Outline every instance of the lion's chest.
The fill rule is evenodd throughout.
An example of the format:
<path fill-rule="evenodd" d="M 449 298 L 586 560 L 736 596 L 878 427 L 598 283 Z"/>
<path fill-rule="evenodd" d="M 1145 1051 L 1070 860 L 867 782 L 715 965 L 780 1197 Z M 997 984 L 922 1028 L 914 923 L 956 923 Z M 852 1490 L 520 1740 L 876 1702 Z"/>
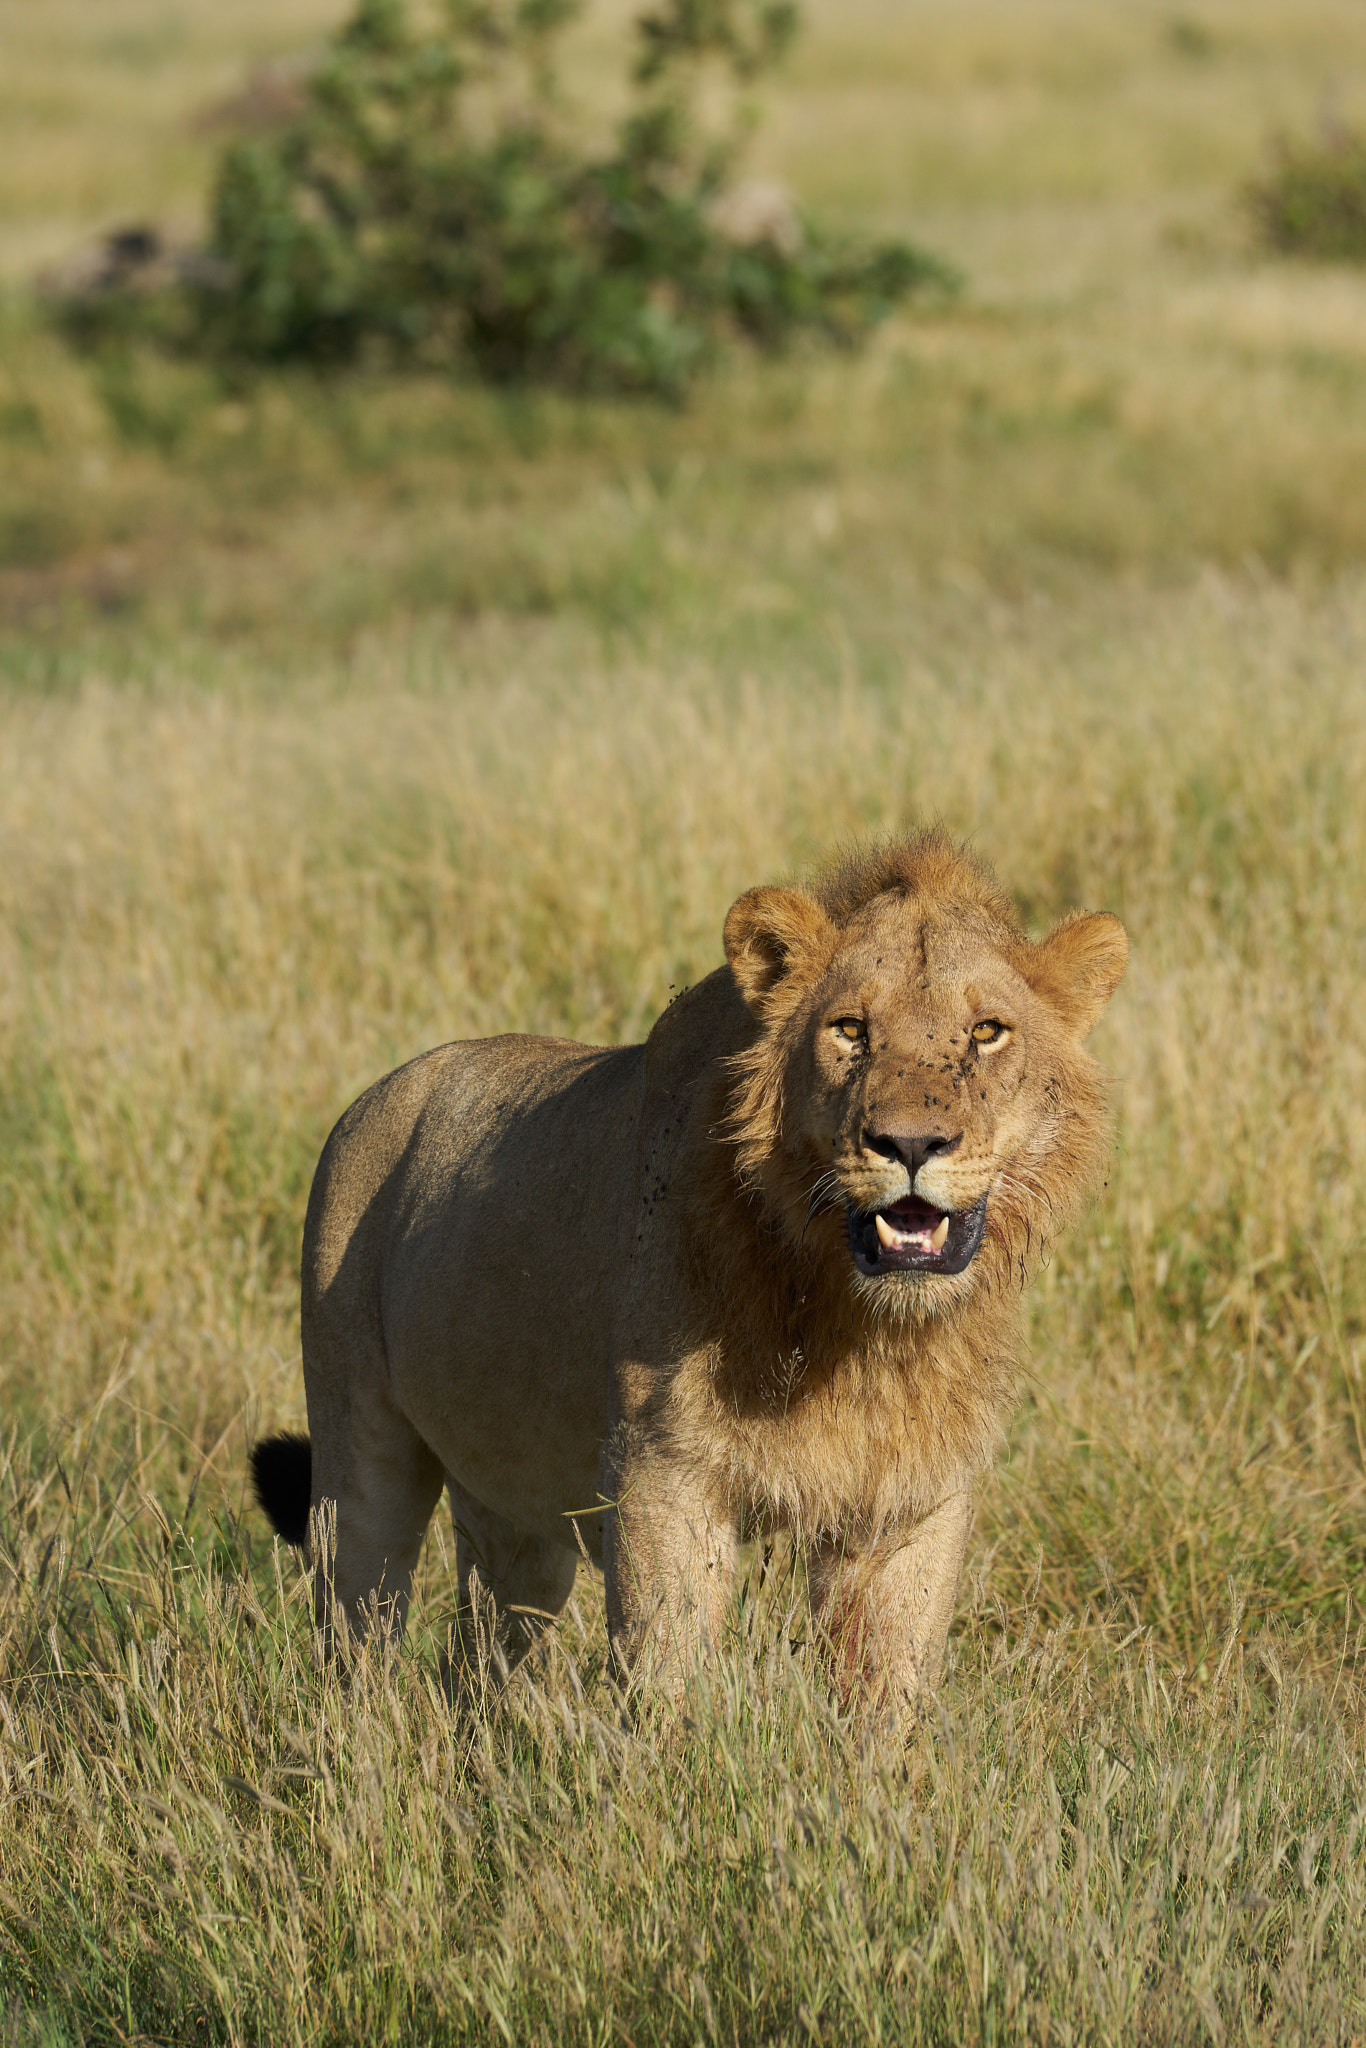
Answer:
<path fill-rule="evenodd" d="M 963 1387 L 941 1359 L 901 1361 L 856 1355 L 818 1372 L 799 1353 L 776 1359 L 768 1372 L 737 1378 L 714 1356 L 705 1369 L 683 1374 L 675 1388 L 675 1440 L 680 1450 L 706 1468 L 712 1488 L 739 1522 L 792 1529 L 807 1537 L 842 1535 L 861 1542 L 920 1519 L 968 1473 L 988 1465 L 998 1442 L 1009 1390 L 997 1374 L 977 1387 Z"/>

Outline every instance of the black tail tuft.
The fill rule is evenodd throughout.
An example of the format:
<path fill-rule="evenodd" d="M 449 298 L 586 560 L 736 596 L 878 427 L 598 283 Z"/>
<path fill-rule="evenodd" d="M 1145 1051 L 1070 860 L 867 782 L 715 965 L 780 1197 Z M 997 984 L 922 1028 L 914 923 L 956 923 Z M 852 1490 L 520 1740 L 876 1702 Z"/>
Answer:
<path fill-rule="evenodd" d="M 249 1454 L 256 1497 L 281 1539 L 301 1547 L 307 1540 L 311 1493 L 311 1448 L 308 1436 L 288 1431 L 257 1442 Z"/>

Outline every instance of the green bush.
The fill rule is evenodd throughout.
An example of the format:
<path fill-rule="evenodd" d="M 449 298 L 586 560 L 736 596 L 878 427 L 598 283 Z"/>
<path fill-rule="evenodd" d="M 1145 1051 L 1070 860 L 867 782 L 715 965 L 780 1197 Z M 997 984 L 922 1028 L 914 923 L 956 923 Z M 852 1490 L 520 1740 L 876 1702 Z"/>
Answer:
<path fill-rule="evenodd" d="M 1317 144 L 1283 144 L 1275 167 L 1265 179 L 1250 186 L 1247 199 L 1260 240 L 1274 250 L 1329 260 L 1366 261 L 1366 136 L 1340 130 Z"/>
<path fill-rule="evenodd" d="M 574 135 L 556 84 L 556 48 L 583 0 L 435 0 L 420 13 L 408 0 L 361 0 L 308 82 L 302 109 L 271 133 L 230 143 L 216 173 L 210 246 L 182 269 L 171 293 L 108 291 L 66 309 L 67 328 L 86 340 L 127 335 L 130 318 L 160 339 L 232 362 L 357 361 L 468 368 L 493 381 L 544 381 L 579 388 L 679 393 L 729 333 L 775 348 L 800 329 L 851 342 L 914 288 L 952 282 L 944 266 L 901 242 L 868 244 L 819 232 L 776 192 L 777 217 L 737 224 L 734 170 L 749 123 L 742 91 L 780 56 L 797 24 L 791 0 L 662 0 L 635 21 L 629 107 L 605 153 L 591 154 Z M 709 128 L 698 111 L 704 101 L 731 110 Z"/>

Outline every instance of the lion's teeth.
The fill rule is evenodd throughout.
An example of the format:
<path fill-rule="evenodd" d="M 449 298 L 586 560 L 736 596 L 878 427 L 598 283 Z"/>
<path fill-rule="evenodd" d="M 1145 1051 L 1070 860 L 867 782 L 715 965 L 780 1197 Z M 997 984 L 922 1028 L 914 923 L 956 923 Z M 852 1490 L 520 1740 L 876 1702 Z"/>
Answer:
<path fill-rule="evenodd" d="M 936 1252 L 942 1250 L 946 1241 L 949 1227 L 949 1216 L 945 1214 L 929 1239 Z"/>
<path fill-rule="evenodd" d="M 898 1235 L 887 1223 L 879 1212 L 874 1218 L 877 1234 L 882 1245 L 887 1248 L 894 1247 L 899 1241 Z"/>

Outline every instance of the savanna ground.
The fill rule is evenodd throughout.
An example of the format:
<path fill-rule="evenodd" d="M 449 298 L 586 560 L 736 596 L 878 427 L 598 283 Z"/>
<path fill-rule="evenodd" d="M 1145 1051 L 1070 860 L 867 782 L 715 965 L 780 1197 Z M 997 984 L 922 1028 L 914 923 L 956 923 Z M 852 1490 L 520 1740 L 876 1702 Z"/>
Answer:
<path fill-rule="evenodd" d="M 0 623 L 0 1359 L 0 2040 L 17 2042 L 706 2041 L 1348 2042 L 1366 2037 L 1366 1669 L 1363 1664 L 1366 1065 L 1366 276 L 1258 258 L 1236 202 L 1276 130 L 1366 112 L 1366 14 L 1351 0 L 1210 0 L 1193 13 L 1115 0 L 820 0 L 771 105 L 755 158 L 832 216 L 911 234 L 963 267 L 962 297 L 898 318 L 863 356 L 731 364 L 684 410 L 288 375 L 230 389 L 186 364 L 75 361 L 37 323 L 22 280 L 111 221 L 192 222 L 216 135 L 202 111 L 333 24 L 331 1 L 9 0 L 0 9 Z M 335 1115 L 381 1070 L 436 1041 L 511 1028 L 625 1039 L 714 962 L 729 900 L 851 835 L 940 815 L 995 861 L 1034 927 L 1078 903 L 1124 916 L 1133 966 L 1095 1045 L 1117 1078 L 1120 1142 L 1105 1199 L 1033 1292 L 1029 1389 L 980 1510 L 943 1699 L 907 1745 L 838 1714 L 778 1575 L 756 1590 L 681 1722 L 661 1710 L 624 1725 L 605 1685 L 600 1593 L 589 1578 L 543 1667 L 457 1716 L 437 1683 L 452 1560 L 434 1529 L 408 1646 L 343 1689 L 316 1661 L 299 1571 L 245 1499 L 245 1448 L 257 1427 L 302 1421 L 294 1272 L 310 1166 Z M 621 14 L 587 27 L 577 82 L 590 99 Z M 562 1227 L 554 1188 L 511 1232 Z"/>

